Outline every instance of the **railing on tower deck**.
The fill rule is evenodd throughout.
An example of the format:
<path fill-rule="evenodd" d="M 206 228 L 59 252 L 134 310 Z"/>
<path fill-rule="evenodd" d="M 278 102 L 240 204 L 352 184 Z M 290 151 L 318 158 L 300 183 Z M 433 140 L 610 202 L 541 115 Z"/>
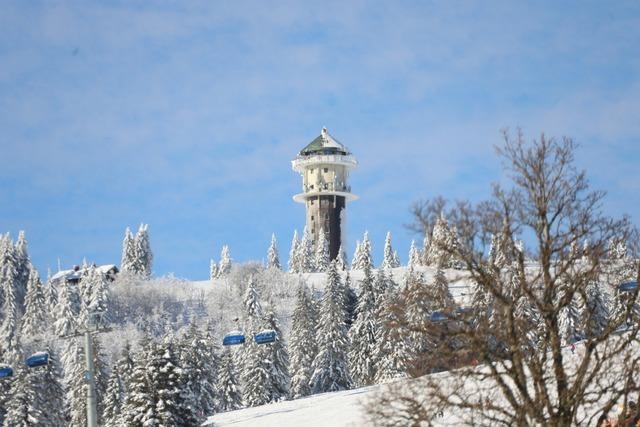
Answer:
<path fill-rule="evenodd" d="M 351 186 L 339 185 L 335 185 L 329 182 L 327 188 L 312 188 L 308 185 L 303 186 L 303 191 L 306 193 L 313 193 L 332 192 L 338 191 L 341 192 L 351 192 Z"/>
<path fill-rule="evenodd" d="M 342 165 L 351 168 L 357 167 L 357 161 L 354 156 L 350 155 L 314 155 L 310 156 L 297 156 L 292 162 L 293 170 L 300 171 L 307 166 L 319 164 L 333 164 Z"/>

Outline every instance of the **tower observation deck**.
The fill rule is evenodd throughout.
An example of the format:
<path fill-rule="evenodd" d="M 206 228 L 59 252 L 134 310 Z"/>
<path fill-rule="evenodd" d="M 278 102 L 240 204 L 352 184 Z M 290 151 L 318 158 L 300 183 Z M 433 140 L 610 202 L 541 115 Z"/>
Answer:
<path fill-rule="evenodd" d="M 302 192 L 292 197 L 294 201 L 305 204 L 306 210 L 306 226 L 316 243 L 320 234 L 322 230 L 328 239 L 331 260 L 337 256 L 342 240 L 341 232 L 346 202 L 355 200 L 359 198 L 351 192 L 351 188 L 348 183 L 349 171 L 357 167 L 357 161 L 347 148 L 335 139 L 323 128 L 320 135 L 300 151 L 298 155 L 292 162 L 292 168 L 302 176 Z"/>

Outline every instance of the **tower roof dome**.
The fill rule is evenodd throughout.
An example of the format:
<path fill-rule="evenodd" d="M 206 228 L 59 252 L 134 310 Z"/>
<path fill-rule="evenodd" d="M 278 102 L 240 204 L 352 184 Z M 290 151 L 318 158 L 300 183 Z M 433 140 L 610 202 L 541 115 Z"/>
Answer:
<path fill-rule="evenodd" d="M 312 141 L 300 151 L 300 155 L 304 156 L 316 154 L 341 154 L 346 155 L 350 154 L 349 150 L 332 136 L 327 131 L 326 127 L 323 127 L 320 135 Z"/>

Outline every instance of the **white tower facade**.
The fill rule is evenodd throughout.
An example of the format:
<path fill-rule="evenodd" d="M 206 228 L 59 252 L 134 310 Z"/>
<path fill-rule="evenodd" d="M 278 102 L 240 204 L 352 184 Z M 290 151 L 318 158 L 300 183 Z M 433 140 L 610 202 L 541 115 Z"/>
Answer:
<path fill-rule="evenodd" d="M 294 201 L 305 204 L 306 210 L 306 226 L 316 243 L 320 234 L 323 230 L 328 240 L 331 260 L 337 256 L 342 240 L 342 223 L 346 202 L 356 200 L 358 197 L 352 193 L 348 180 L 350 171 L 357 167 L 357 161 L 348 149 L 329 134 L 326 128 L 323 128 L 320 135 L 305 147 L 292 162 L 292 168 L 302 176 L 302 192 L 297 194 L 293 197 Z"/>

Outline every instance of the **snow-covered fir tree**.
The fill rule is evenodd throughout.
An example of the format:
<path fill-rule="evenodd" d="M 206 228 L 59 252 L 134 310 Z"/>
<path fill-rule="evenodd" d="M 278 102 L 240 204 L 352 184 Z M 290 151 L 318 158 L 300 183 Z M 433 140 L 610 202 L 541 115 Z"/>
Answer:
<path fill-rule="evenodd" d="M 270 401 L 278 401 L 286 398 L 289 394 L 289 386 L 290 382 L 289 365 L 290 361 L 289 356 L 276 314 L 273 309 L 273 305 L 269 304 L 265 317 L 265 325 L 267 329 L 275 331 L 276 335 L 275 342 L 265 345 L 265 357 L 268 361 L 270 370 L 269 374 L 270 382 L 269 388 L 270 394 Z"/>
<path fill-rule="evenodd" d="M 447 252 L 447 248 L 451 248 L 451 232 L 447 221 L 442 214 L 436 221 L 432 233 L 432 235 L 429 247 L 429 253 L 426 259 L 426 264 L 430 266 L 435 266 L 440 265 L 445 267 L 449 267 L 450 257 Z"/>
<path fill-rule="evenodd" d="M 58 287 L 56 283 L 49 278 L 43 290 L 45 298 L 46 315 L 49 321 L 48 323 L 53 323 L 55 320 L 54 316 L 55 310 L 57 306 L 58 300 Z"/>
<path fill-rule="evenodd" d="M 67 402 L 69 411 L 70 425 L 75 426 L 82 426 L 87 424 L 86 411 L 86 393 L 85 370 L 85 362 L 83 348 L 76 342 L 71 342 L 67 348 L 65 357 L 67 360 L 65 364 L 65 377 L 67 397 Z"/>
<path fill-rule="evenodd" d="M 9 270 L 10 266 L 5 263 L 2 275 L 4 282 L 1 284 L 4 289 L 4 299 L 1 311 L 2 317 L 2 323 L 0 327 L 0 343 L 1 357 L 4 363 L 14 364 L 21 360 L 22 356 L 22 352 L 19 337 L 19 312 L 16 299 L 16 294 L 15 279 Z"/>
<path fill-rule="evenodd" d="M 126 385 L 127 390 L 124 404 L 121 411 L 120 424 L 129 427 L 144 427 L 161 424 L 157 412 L 156 403 L 154 400 L 154 394 L 153 386 L 149 378 L 149 372 L 147 368 L 147 362 L 151 348 L 154 344 L 146 336 L 141 343 L 141 348 L 137 353 L 133 370 L 130 375 Z"/>
<path fill-rule="evenodd" d="M 136 273 L 145 278 L 150 278 L 152 273 L 153 255 L 150 244 L 148 228 L 148 224 L 141 224 L 134 240 L 134 253 L 135 273 Z"/>
<path fill-rule="evenodd" d="M 24 231 L 20 231 L 14 249 L 16 265 L 16 274 L 15 278 L 16 294 L 16 300 L 19 307 L 22 307 L 26 296 L 27 288 L 30 272 L 32 268 L 28 253 L 27 244 Z"/>
<path fill-rule="evenodd" d="M 300 266 L 301 272 L 313 272 L 315 269 L 315 254 L 313 240 L 312 236 L 307 227 L 305 226 L 302 239 L 298 249 L 299 249 L 299 254 Z"/>
<path fill-rule="evenodd" d="M 390 269 L 396 267 L 394 257 L 394 252 L 392 247 L 391 238 L 391 232 L 387 232 L 385 240 L 383 259 L 383 261 L 380 267 Z"/>
<path fill-rule="evenodd" d="M 16 376 L 12 384 L 10 397 L 7 403 L 6 412 L 3 423 L 3 427 L 33 427 L 38 426 L 37 421 L 42 419 L 42 415 L 33 404 L 35 397 L 35 374 L 24 367 L 17 368 Z"/>
<path fill-rule="evenodd" d="M 433 349 L 434 345 L 432 338 L 428 333 L 430 324 L 429 322 L 430 316 L 434 309 L 432 302 L 433 295 L 425 281 L 423 275 L 417 272 L 414 272 L 406 276 L 406 283 L 403 292 L 403 296 L 402 303 L 404 306 L 409 333 L 409 350 L 414 358 L 420 358 Z"/>
<path fill-rule="evenodd" d="M 314 263 L 315 267 L 315 271 L 320 272 L 325 272 L 327 269 L 330 262 L 329 243 L 327 238 L 323 229 L 321 229 L 319 234 L 319 238 L 316 246 L 315 259 Z"/>
<path fill-rule="evenodd" d="M 343 303 L 346 317 L 345 322 L 348 331 L 355 320 L 357 313 L 358 298 L 356 293 L 351 284 L 351 278 L 348 270 L 346 273 L 344 282 L 341 282 L 343 288 L 342 292 L 344 297 Z"/>
<path fill-rule="evenodd" d="M 427 233 L 423 239 L 423 243 L 422 248 L 420 252 L 420 265 L 427 266 L 428 266 L 429 259 L 430 253 L 430 239 L 428 233 Z"/>
<path fill-rule="evenodd" d="M 351 379 L 348 368 L 347 352 L 349 344 L 345 322 L 346 315 L 344 304 L 344 293 L 335 261 L 330 264 L 326 277 L 326 284 L 320 307 L 318 326 L 318 353 L 313 363 L 314 370 L 311 380 L 312 393 L 317 393 L 344 390 L 351 387 Z"/>
<path fill-rule="evenodd" d="M 193 408 L 189 406 L 190 400 L 186 387 L 184 372 L 179 365 L 177 352 L 174 343 L 174 337 L 169 336 L 160 343 L 151 345 L 146 363 L 146 370 L 152 394 L 152 400 L 155 404 L 155 412 L 159 425 L 170 426 L 190 426 L 200 425 L 199 420 Z"/>
<path fill-rule="evenodd" d="M 206 416 L 217 412 L 217 392 L 216 388 L 219 359 L 211 339 L 206 339 L 204 334 L 200 331 L 193 321 L 187 329 L 182 339 L 179 360 L 184 372 L 185 385 L 188 389 L 192 407 L 200 422 L 204 422 Z"/>
<path fill-rule="evenodd" d="M 454 301 L 449 289 L 448 281 L 442 268 L 438 267 L 434 276 L 433 281 L 430 287 L 430 291 L 432 295 L 432 304 L 435 309 L 441 311 L 446 311 L 450 309 L 454 306 Z"/>
<path fill-rule="evenodd" d="M 280 270 L 281 266 L 279 256 L 279 252 L 277 246 L 277 241 L 274 233 L 271 237 L 271 242 L 268 250 L 267 257 L 267 268 L 272 268 Z"/>
<path fill-rule="evenodd" d="M 231 270 L 232 264 L 232 260 L 229 247 L 227 245 L 223 245 L 221 252 L 220 259 L 218 271 L 219 276 L 225 276 L 229 274 Z"/>
<path fill-rule="evenodd" d="M 209 276 L 211 281 L 213 281 L 219 277 L 219 274 L 218 263 L 213 259 L 210 260 L 210 265 Z"/>
<path fill-rule="evenodd" d="M 226 347 L 223 352 L 218 373 L 217 391 L 219 398 L 219 411 L 222 412 L 234 410 L 238 409 L 242 407 L 242 396 L 239 390 L 237 378 L 238 375 L 235 367 L 232 352 Z"/>
<path fill-rule="evenodd" d="M 106 392 L 103 401 L 104 408 L 103 413 L 103 423 L 105 427 L 116 427 L 120 425 L 120 418 L 124 401 L 125 394 L 124 385 L 120 373 L 115 368 L 110 375 Z"/>
<path fill-rule="evenodd" d="M 294 234 L 292 239 L 291 246 L 289 254 L 288 267 L 290 273 L 300 273 L 301 269 L 299 256 L 300 248 L 299 250 L 300 242 L 297 230 L 294 230 Z"/>
<path fill-rule="evenodd" d="M 127 227 L 125 231 L 125 235 L 123 240 L 122 247 L 121 265 L 120 270 L 124 273 L 137 273 L 136 268 L 136 261 L 135 244 L 134 237 L 129 227 Z"/>
<path fill-rule="evenodd" d="M 289 343 L 290 355 L 290 370 L 291 376 L 290 395 L 293 399 L 309 395 L 311 391 L 309 383 L 311 378 L 313 361 L 317 352 L 316 341 L 316 316 L 315 307 L 306 285 L 301 282 L 298 287 L 295 306 L 292 317 L 292 323 Z"/>
<path fill-rule="evenodd" d="M 243 385 L 242 392 L 244 404 L 249 407 L 262 405 L 268 403 L 271 397 L 271 383 L 270 372 L 271 368 L 270 363 L 266 357 L 265 347 L 258 345 L 252 340 L 246 345 L 246 349 L 244 365 L 241 376 Z"/>
<path fill-rule="evenodd" d="M 415 240 L 412 240 L 408 257 L 408 266 L 414 269 L 420 264 L 420 258 L 418 250 L 416 246 Z"/>
<path fill-rule="evenodd" d="M 356 259 L 360 259 L 362 256 L 361 257 L 362 245 L 361 243 L 358 239 L 355 244 L 355 248 L 354 253 L 352 257 L 351 269 L 355 269 L 354 267 L 355 261 Z"/>
<path fill-rule="evenodd" d="M 563 345 L 568 345 L 581 339 L 583 335 L 582 330 L 582 321 L 581 305 L 576 295 L 574 295 L 570 302 L 560 310 L 558 324 L 560 335 Z"/>
<path fill-rule="evenodd" d="M 258 285 L 255 278 L 252 274 L 249 279 L 243 300 L 244 313 L 245 317 L 244 321 L 246 332 L 249 333 L 254 334 L 258 332 L 262 326 L 262 317 L 263 313 L 258 292 Z"/>
<path fill-rule="evenodd" d="M 52 345 L 48 345 L 44 349 L 49 355 L 49 361 L 47 365 L 37 368 L 32 368 L 31 371 L 35 378 L 33 387 L 35 396 L 31 404 L 38 416 L 33 425 L 45 427 L 57 427 L 65 425 L 64 409 L 64 390 L 61 381 L 62 376 L 60 364 L 57 353 Z"/>
<path fill-rule="evenodd" d="M 401 267 L 400 266 L 401 264 L 399 255 L 396 249 L 393 252 L 393 268 Z"/>
<path fill-rule="evenodd" d="M 73 310 L 70 292 L 70 284 L 64 281 L 60 286 L 57 305 L 55 311 L 54 333 L 58 336 L 63 336 L 73 334 L 77 327 L 76 316 Z"/>
<path fill-rule="evenodd" d="M 382 298 L 386 291 L 389 287 L 396 286 L 393 282 L 391 273 L 384 268 L 379 268 L 376 273 L 374 278 L 373 287 L 375 299 L 375 306 L 379 308 Z"/>
<path fill-rule="evenodd" d="M 367 263 L 373 267 L 371 244 L 369 240 L 368 232 L 365 231 L 362 242 L 359 247 L 359 250 L 357 249 L 352 262 L 352 270 L 362 270 Z"/>
<path fill-rule="evenodd" d="M 33 336 L 42 332 L 45 324 L 46 305 L 42 285 L 37 270 L 31 267 L 27 288 L 27 292 L 25 300 L 25 313 L 22 319 L 21 331 L 24 336 Z"/>
<path fill-rule="evenodd" d="M 348 264 L 344 250 L 342 245 L 340 245 L 339 250 L 336 256 L 337 267 L 339 271 L 346 271 L 348 266 Z"/>
<path fill-rule="evenodd" d="M 380 383 L 407 376 L 408 364 L 410 360 L 411 356 L 409 348 L 406 342 L 406 331 L 403 329 L 406 322 L 404 314 L 404 309 L 399 302 L 399 295 L 394 286 L 390 286 L 386 290 L 377 311 L 376 343 L 375 356 L 375 382 Z"/>
<path fill-rule="evenodd" d="M 351 345 L 348 353 L 349 361 L 349 371 L 352 379 L 355 386 L 363 386 L 371 384 L 374 380 L 375 376 L 376 324 L 375 312 L 376 304 L 376 293 L 374 289 L 374 280 L 371 265 L 365 257 L 363 264 L 363 277 L 359 284 L 357 315 L 355 321 L 349 331 L 349 337 Z"/>

